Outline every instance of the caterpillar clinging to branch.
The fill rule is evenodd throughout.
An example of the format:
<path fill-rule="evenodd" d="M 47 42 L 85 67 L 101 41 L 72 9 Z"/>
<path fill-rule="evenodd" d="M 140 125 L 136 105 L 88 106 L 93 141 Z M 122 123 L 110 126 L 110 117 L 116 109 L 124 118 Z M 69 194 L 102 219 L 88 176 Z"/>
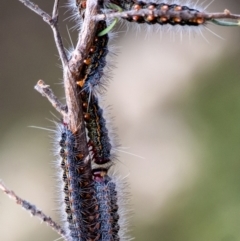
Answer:
<path fill-rule="evenodd" d="M 181 28 L 185 26 L 194 27 L 204 26 L 209 20 L 224 26 L 231 23 L 218 20 L 224 18 L 237 20 L 231 25 L 239 26 L 239 16 L 226 11 L 220 14 L 208 14 L 201 10 L 187 5 L 178 3 L 111 0 L 105 1 L 89 0 L 85 1 L 73 0 L 69 1 L 69 5 L 75 9 L 75 19 L 78 30 L 78 41 L 69 59 L 66 54 L 58 27 L 58 8 L 59 1 L 55 0 L 52 17 L 33 3 L 27 0 L 18 0 L 39 15 L 51 26 L 63 69 L 63 77 L 66 103 L 62 104 L 43 81 L 39 81 L 36 88 L 40 93 L 47 97 L 61 116 L 57 129 L 58 169 L 61 177 L 59 182 L 61 187 L 61 210 L 63 214 L 63 227 L 59 226 L 50 218 L 45 215 L 34 206 L 18 197 L 15 193 L 6 188 L 4 184 L 0 181 L 0 188 L 19 204 L 43 221 L 47 223 L 67 241 L 126 241 L 130 239 L 126 233 L 124 214 L 121 207 L 121 198 L 126 202 L 125 191 L 125 186 L 121 193 L 122 179 L 117 179 L 113 170 L 112 145 L 103 112 L 104 108 L 100 106 L 99 97 L 102 93 L 97 89 L 106 86 L 103 80 L 106 67 L 106 57 L 109 52 L 109 36 L 114 26 L 108 23 L 109 19 L 120 18 L 129 22 L 144 23 L 151 25 L 155 24 L 176 26 Z"/>

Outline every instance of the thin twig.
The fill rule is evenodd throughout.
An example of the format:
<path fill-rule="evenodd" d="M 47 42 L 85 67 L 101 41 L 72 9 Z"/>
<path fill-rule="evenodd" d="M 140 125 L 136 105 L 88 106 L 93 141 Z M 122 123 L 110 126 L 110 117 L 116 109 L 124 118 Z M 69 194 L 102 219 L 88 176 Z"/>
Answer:
<path fill-rule="evenodd" d="M 62 40 L 58 27 L 58 10 L 59 0 L 55 0 L 53 10 L 52 16 L 52 20 L 51 23 L 49 23 L 53 31 L 55 43 L 58 50 L 59 55 L 62 63 L 62 66 L 65 67 L 67 66 L 68 62 L 67 56 L 65 51 L 64 48 Z"/>
<path fill-rule="evenodd" d="M 104 20 L 108 19 L 121 18 L 126 18 L 136 16 L 144 17 L 150 15 L 150 14 L 154 16 L 155 17 L 163 16 L 164 14 L 161 10 L 157 9 L 152 10 L 146 9 L 142 9 L 138 10 L 134 10 L 119 12 L 113 12 L 102 14 L 97 15 L 95 18 L 96 21 Z M 240 20 L 240 15 L 236 14 L 233 14 L 228 10 L 227 9 L 223 11 L 225 12 L 219 13 L 200 13 L 202 12 L 197 13 L 197 17 L 202 18 L 206 21 L 209 21 L 217 19 L 229 19 Z M 180 14 L 180 12 L 174 12 L 176 13 L 172 13 L 172 15 L 176 14 L 176 16 Z M 188 12 L 184 13 L 187 14 L 187 13 Z"/>
<path fill-rule="evenodd" d="M 34 205 L 33 205 L 27 201 L 22 199 L 18 196 L 11 190 L 7 188 L 1 180 L 0 181 L 0 188 L 4 193 L 8 195 L 8 197 L 14 200 L 18 205 L 22 206 L 25 210 L 30 212 L 32 215 L 37 217 L 40 218 L 41 221 L 46 223 L 48 226 L 53 227 L 51 228 L 66 240 L 66 241 L 70 241 L 66 235 L 66 233 L 62 228 L 62 227 L 58 225 L 55 221 L 52 220 L 52 218 L 46 215 Z"/>
<path fill-rule="evenodd" d="M 39 80 L 34 88 L 41 94 L 42 94 L 42 96 L 46 97 L 53 106 L 63 117 L 64 118 L 67 114 L 67 107 L 62 104 L 54 94 L 48 84 L 47 86 L 43 80 Z"/>
<path fill-rule="evenodd" d="M 55 0 L 52 14 L 52 18 L 57 18 L 58 16 L 58 12 L 59 0 Z"/>
<path fill-rule="evenodd" d="M 202 15 L 208 20 L 223 19 L 231 19 L 240 20 L 240 15 L 238 14 L 232 14 L 229 10 L 225 9 L 223 13 L 206 13 Z"/>
<path fill-rule="evenodd" d="M 26 0 L 18 0 L 22 3 L 27 7 L 43 18 L 44 21 L 48 23 L 49 23 L 49 20 L 50 22 L 52 18 L 50 18 L 52 17 L 40 8 L 36 4 L 31 2 L 32 1 Z"/>
<path fill-rule="evenodd" d="M 59 32 L 58 27 L 58 6 L 59 0 L 55 0 L 53 10 L 53 15 L 52 17 L 47 13 L 40 8 L 34 3 L 28 0 L 18 0 L 31 10 L 33 11 L 40 16 L 41 16 L 44 21 L 50 25 L 53 31 L 54 38 L 57 48 L 62 64 L 63 68 L 64 67 L 67 65 L 68 59 L 67 61 L 67 56 L 64 49 L 62 39 Z"/>

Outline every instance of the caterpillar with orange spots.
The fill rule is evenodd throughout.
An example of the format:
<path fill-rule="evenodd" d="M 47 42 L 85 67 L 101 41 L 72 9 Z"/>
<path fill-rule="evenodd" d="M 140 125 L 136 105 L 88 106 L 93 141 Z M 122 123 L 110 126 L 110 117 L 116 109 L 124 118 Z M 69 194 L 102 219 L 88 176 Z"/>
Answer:
<path fill-rule="evenodd" d="M 94 95 L 88 95 L 90 94 L 82 91 L 81 95 L 83 103 L 84 117 L 85 122 L 88 133 L 89 140 L 88 142 L 94 163 L 99 164 L 97 165 L 107 164 L 111 165 L 113 156 L 112 153 L 112 146 L 111 141 L 109 136 L 109 132 L 106 125 L 106 121 L 103 115 L 103 109 L 99 105 L 98 98 Z M 89 99 L 89 104 L 88 102 Z"/>
<path fill-rule="evenodd" d="M 85 240 L 98 240 L 99 233 L 97 227 L 95 227 L 98 222 L 97 201 L 93 181 L 91 163 L 86 161 L 78 148 L 78 137 L 68 129 L 67 124 L 59 124 L 58 127 L 60 134 L 57 131 L 57 134 L 60 138 L 59 142 L 60 148 L 59 153 L 61 157 L 60 165 L 62 170 L 62 193 L 63 193 L 61 202 L 63 202 L 65 207 L 62 214 L 66 233 L 70 240 L 74 241 Z"/>
<path fill-rule="evenodd" d="M 119 216 L 118 195 L 116 188 L 116 184 L 107 174 L 108 170 L 104 168 L 93 169 L 94 186 L 96 191 L 96 196 L 99 208 L 99 219 L 101 224 L 100 229 L 101 237 L 101 241 L 120 241 L 119 232 L 120 227 L 119 222 L 120 214 Z"/>
<path fill-rule="evenodd" d="M 107 34 L 106 34 L 102 36 L 98 36 L 99 33 L 107 27 L 106 22 L 104 21 L 100 21 L 99 23 L 98 21 L 97 33 L 95 37 L 87 57 L 84 61 L 84 64 L 83 69 L 80 74 L 78 78 L 77 84 L 81 87 L 81 90 L 83 90 L 87 92 L 96 92 L 95 87 L 105 88 L 104 87 L 106 83 L 103 79 L 104 73 L 104 68 L 106 65 L 106 57 L 109 51 L 108 50 L 108 44 L 109 38 Z"/>
<path fill-rule="evenodd" d="M 164 25 L 168 24 L 172 25 L 191 26 L 197 26 L 205 24 L 205 20 L 202 12 L 196 9 L 189 7 L 185 5 L 174 4 L 160 3 L 154 2 L 132 1 L 118 1 L 113 0 L 113 3 L 119 6 L 125 10 L 134 10 L 138 11 L 143 10 L 148 10 L 139 16 L 132 16 L 128 15 L 127 17 L 122 18 L 130 22 L 153 24 L 157 24 Z"/>
<path fill-rule="evenodd" d="M 105 83 L 103 79 L 104 74 L 103 70 L 106 64 L 106 56 L 108 52 L 108 35 L 98 36 L 98 33 L 105 29 L 107 25 L 105 21 L 98 22 L 97 32 L 89 52 L 88 57 L 84 61 L 84 65 L 76 83 L 77 83 L 79 91 L 79 96 L 83 104 L 84 116 L 85 124 L 87 131 L 89 139 L 89 146 L 92 156 L 94 162 L 99 165 L 108 163 L 111 164 L 111 154 L 112 146 L 111 144 L 108 130 L 106 126 L 106 122 L 103 116 L 103 109 L 99 105 L 97 94 L 95 88 L 103 87 Z"/>
<path fill-rule="evenodd" d="M 59 124 L 58 128 L 61 133 L 57 132 L 60 149 L 59 151 L 61 158 L 60 164 L 62 171 L 63 192 L 62 201 L 65 206 L 63 215 L 65 225 L 64 229 L 70 241 L 88 240 L 103 241 L 121 240 L 130 240 L 126 235 L 126 230 L 124 227 L 125 220 L 124 205 L 121 200 L 124 195 L 124 200 L 126 204 L 126 188 L 124 183 L 119 180 L 111 178 L 108 174 L 108 168 L 102 167 L 94 168 L 82 161 L 83 158 L 77 147 L 78 145 L 77 136 L 71 132 L 65 124 Z M 119 230 L 121 226 L 123 229 Z"/>
<path fill-rule="evenodd" d="M 186 26 L 184 25 L 192 26 L 196 26 L 201 25 L 205 23 L 205 21 L 201 14 L 198 10 L 190 8 L 186 6 L 182 6 L 175 4 L 168 5 L 163 3 L 159 4 L 156 4 L 152 3 L 146 4 L 142 2 L 141 2 L 134 4 L 132 8 L 136 10 L 144 9 L 148 9 L 149 13 L 144 16 L 139 16 L 127 17 L 126 19 L 127 21 L 131 21 L 139 23 L 155 24 L 157 23 L 162 25 L 169 24 L 175 26 L 173 25 L 177 25 Z"/>
<path fill-rule="evenodd" d="M 194 4 L 189 3 L 189 1 L 181 1 L 186 3 L 182 5 L 179 1 L 168 3 L 169 2 L 151 1 L 145 1 L 123 0 L 106 0 L 99 3 L 101 8 L 109 10 L 111 9 L 111 3 L 116 5 L 124 11 L 137 10 L 135 11 L 146 10 L 140 16 L 134 15 L 129 15 L 121 18 L 130 22 L 135 22 L 140 24 L 145 23 L 150 24 L 157 24 L 164 25 L 168 24 L 173 26 L 177 25 L 182 26 L 197 26 L 206 24 L 206 20 L 204 16 L 204 12 Z M 86 7 L 86 0 L 70 0 L 71 4 L 68 5 L 73 7 L 71 9 L 75 8 L 75 12 L 81 13 Z"/>

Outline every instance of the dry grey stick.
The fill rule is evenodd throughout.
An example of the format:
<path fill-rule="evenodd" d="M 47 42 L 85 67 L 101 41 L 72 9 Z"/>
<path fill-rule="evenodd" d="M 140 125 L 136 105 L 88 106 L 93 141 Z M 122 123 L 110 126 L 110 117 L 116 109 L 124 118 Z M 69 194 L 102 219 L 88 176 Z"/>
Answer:
<path fill-rule="evenodd" d="M 65 231 L 61 228 L 63 227 L 60 226 L 48 216 L 46 215 L 34 205 L 25 200 L 24 200 L 18 196 L 11 190 L 7 188 L 1 180 L 0 181 L 0 188 L 4 193 L 8 195 L 8 197 L 14 200 L 18 205 L 22 206 L 25 210 L 30 212 L 33 216 L 37 217 L 43 222 L 44 222 L 60 235 L 63 238 L 67 241 L 71 241 L 67 238 Z"/>
<path fill-rule="evenodd" d="M 56 45 L 62 64 L 62 65 L 64 68 L 67 64 L 67 56 L 64 49 L 63 44 L 58 28 L 58 8 L 59 0 L 55 0 L 54 4 L 52 17 L 40 8 L 35 4 L 28 0 L 18 0 L 22 3 L 27 7 L 43 18 L 44 21 L 50 25 L 53 31 L 53 33 Z"/>
<path fill-rule="evenodd" d="M 58 112 L 64 117 L 67 115 L 67 107 L 62 104 L 54 94 L 48 84 L 47 86 L 43 80 L 39 80 L 34 88 L 41 94 L 49 100 L 49 101 Z"/>

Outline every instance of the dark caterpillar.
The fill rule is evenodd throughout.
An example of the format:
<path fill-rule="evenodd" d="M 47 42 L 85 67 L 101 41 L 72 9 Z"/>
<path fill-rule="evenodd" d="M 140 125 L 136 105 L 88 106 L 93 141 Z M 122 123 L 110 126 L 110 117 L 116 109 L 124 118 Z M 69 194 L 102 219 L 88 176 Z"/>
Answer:
<path fill-rule="evenodd" d="M 103 78 L 103 71 L 106 64 L 106 56 L 108 53 L 108 49 L 107 47 L 109 39 L 108 34 L 105 34 L 99 37 L 99 33 L 106 29 L 107 25 L 105 21 L 99 21 L 97 24 L 97 28 L 95 37 L 91 46 L 87 57 L 84 61 L 84 65 L 78 77 L 76 82 L 78 86 L 79 96 L 83 104 L 84 118 L 88 136 L 89 140 L 88 144 L 91 152 L 93 161 L 98 165 L 103 164 L 110 163 L 111 146 L 105 119 L 103 117 L 103 110 L 99 106 L 98 100 L 96 96 L 95 87 L 104 87 Z M 80 11 L 82 5 L 84 9 L 84 0 L 76 0 L 76 3 Z M 103 6 L 103 1 L 99 1 L 100 6 Z"/>
<path fill-rule="evenodd" d="M 205 24 L 206 20 L 204 18 L 203 14 L 199 10 L 188 7 L 188 6 L 176 4 L 156 3 L 151 2 L 147 3 L 140 1 L 130 1 L 112 0 L 111 2 L 119 6 L 125 10 L 138 10 L 136 11 L 144 10 L 149 10 L 141 16 L 129 16 L 122 19 L 124 19 L 131 22 L 152 24 L 156 24 L 165 25 L 165 24 L 186 26 L 184 25 L 192 26 L 196 26 L 200 25 Z"/>
<path fill-rule="evenodd" d="M 116 185 L 113 181 L 107 174 L 107 169 L 103 168 L 100 168 L 93 170 L 94 185 L 96 192 L 96 196 L 99 207 L 99 217 L 100 225 L 99 230 L 101 234 L 101 238 L 98 240 L 105 241 L 119 241 L 120 239 L 118 232 L 120 228 L 118 223 L 119 223 L 118 205 L 117 203 L 118 199 L 117 196 Z"/>
<path fill-rule="evenodd" d="M 84 61 L 84 65 L 82 70 L 78 78 L 77 83 L 81 88 L 81 90 L 83 90 L 87 92 L 94 92 L 94 87 L 99 86 L 104 87 L 105 82 L 104 84 L 102 81 L 103 73 L 104 75 L 103 70 L 106 65 L 106 57 L 108 53 L 108 49 L 107 47 L 108 41 L 109 39 L 107 34 L 106 34 L 102 36 L 98 36 L 98 34 L 102 31 L 107 28 L 106 22 L 104 21 L 100 21 L 99 23 L 98 21 L 97 33 L 95 37 L 89 52 L 88 56 Z"/>
<path fill-rule="evenodd" d="M 84 117 L 84 119 L 86 123 L 86 127 L 88 132 L 89 142 L 89 146 L 92 153 L 92 157 L 95 163 L 98 164 L 103 164 L 110 163 L 111 161 L 111 153 L 112 145 L 111 145 L 108 131 L 106 127 L 106 122 L 103 116 L 103 111 L 99 106 L 98 100 L 97 97 L 86 92 L 82 92 L 81 95 L 83 103 Z"/>
<path fill-rule="evenodd" d="M 84 60 L 85 64 L 78 79 L 77 84 L 79 88 L 80 97 L 83 104 L 84 115 L 84 119 L 86 124 L 86 128 L 88 132 L 90 150 L 92 154 L 93 161 L 97 164 L 105 164 L 110 162 L 111 147 L 110 140 L 106 126 L 106 122 L 103 116 L 103 110 L 99 106 L 98 100 L 95 94 L 94 87 L 97 86 L 103 86 L 104 84 L 102 82 L 103 70 L 106 64 L 106 56 L 108 52 L 107 46 L 108 42 L 108 35 L 98 36 L 98 33 L 105 29 L 107 26 L 105 21 L 100 21 L 98 24 L 97 33 L 88 55 L 88 58 Z"/>
<path fill-rule="evenodd" d="M 98 207 L 96 195 L 93 181 L 92 177 L 91 166 L 89 163 L 87 165 L 83 160 L 83 156 L 78 149 L 78 138 L 68 129 L 66 125 L 62 125 L 60 128 L 61 130 L 60 151 L 60 155 L 62 158 L 61 163 L 61 167 L 63 171 L 62 179 L 64 184 L 64 195 L 65 211 L 68 224 L 69 235 L 73 241 L 86 240 L 99 240 L 98 222 Z"/>
<path fill-rule="evenodd" d="M 77 8 L 80 15 L 84 16 L 84 12 L 86 8 L 87 0 L 72 0 L 75 1 L 75 4 Z M 98 0 L 98 5 L 99 3 L 100 8 L 103 8 L 103 0 Z"/>
<path fill-rule="evenodd" d="M 76 6 L 78 9 L 79 13 L 80 13 L 84 10 L 86 9 L 86 1 L 88 0 L 76 0 Z"/>

